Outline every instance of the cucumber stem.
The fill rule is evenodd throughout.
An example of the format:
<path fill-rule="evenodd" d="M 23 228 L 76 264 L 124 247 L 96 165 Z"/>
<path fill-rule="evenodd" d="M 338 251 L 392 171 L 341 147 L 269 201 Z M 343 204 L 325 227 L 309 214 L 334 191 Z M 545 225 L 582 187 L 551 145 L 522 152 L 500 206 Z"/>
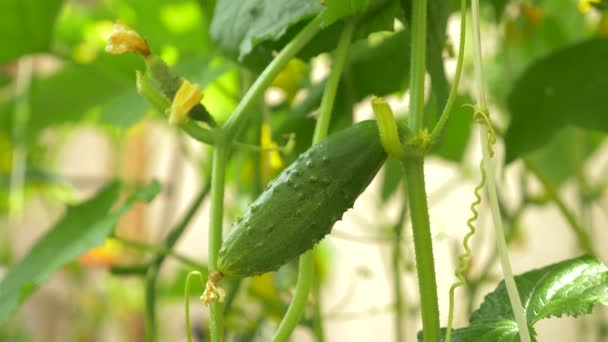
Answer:
<path fill-rule="evenodd" d="M 287 44 L 264 70 L 249 89 L 233 113 L 224 124 L 225 141 L 232 141 L 238 130 L 240 125 L 244 122 L 247 116 L 254 112 L 252 110 L 258 100 L 274 79 L 284 68 L 291 59 L 321 30 L 322 14 L 319 14 L 312 20 Z"/>
<path fill-rule="evenodd" d="M 217 263 L 219 250 L 222 242 L 222 229 L 225 181 L 225 176 L 227 157 L 227 148 L 226 141 L 223 137 L 218 135 L 215 148 L 213 154 L 213 160 L 211 180 L 211 189 L 210 220 L 208 242 L 209 274 L 217 270 Z M 212 342 L 219 342 L 223 341 L 223 303 L 215 300 L 211 305 L 211 310 L 210 329 Z"/>
<path fill-rule="evenodd" d="M 437 287 L 436 283 L 432 241 L 430 226 L 424 176 L 424 161 L 423 157 L 413 157 L 404 160 L 403 163 L 405 170 L 411 219 L 413 232 L 419 288 L 421 309 L 423 326 L 423 340 L 426 342 L 440 342 L 439 315 L 437 296 Z"/>
<path fill-rule="evenodd" d="M 403 160 L 407 184 L 416 258 L 423 328 L 423 341 L 428 342 L 439 342 L 440 338 L 438 305 L 433 252 L 424 175 L 424 161 L 423 156 L 414 157 Z M 409 128 L 415 136 L 419 135 L 423 128 L 424 118 L 424 105 L 426 53 L 426 42 L 427 0 L 412 1 L 412 49 L 410 75 L 410 91 Z"/>
<path fill-rule="evenodd" d="M 317 144 L 326 137 L 331 119 L 332 109 L 344 63 L 354 30 L 355 20 L 351 19 L 346 23 L 341 35 L 335 51 L 331 73 L 325 88 L 321 104 L 319 117 L 316 124 L 312 145 Z M 275 342 L 284 342 L 288 340 L 301 318 L 307 303 L 308 294 L 312 285 L 314 273 L 314 248 L 301 255 L 299 261 L 299 266 L 297 283 L 293 299 L 272 341 Z"/>
<path fill-rule="evenodd" d="M 427 4 L 426 0 L 412 1 L 412 31 L 410 75 L 410 89 L 409 128 L 415 136 L 423 128 L 424 118 L 424 101 L 426 62 L 426 38 Z"/>

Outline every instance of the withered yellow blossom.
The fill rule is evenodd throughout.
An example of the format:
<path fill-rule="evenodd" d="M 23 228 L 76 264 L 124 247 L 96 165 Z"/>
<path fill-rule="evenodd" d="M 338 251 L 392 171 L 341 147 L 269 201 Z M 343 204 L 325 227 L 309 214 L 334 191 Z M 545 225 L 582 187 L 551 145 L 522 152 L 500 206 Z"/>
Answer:
<path fill-rule="evenodd" d="M 144 57 L 150 55 L 150 51 L 147 42 L 135 31 L 118 21 L 114 22 L 114 30 L 107 40 L 106 52 L 113 54 L 121 54 L 127 52 L 131 52 L 140 54 Z"/>
<path fill-rule="evenodd" d="M 201 89 L 198 85 L 191 83 L 183 78 L 181 85 L 177 91 L 170 108 L 169 123 L 175 125 L 185 122 L 188 117 L 188 113 L 195 105 L 199 104 L 203 97 L 203 93 Z"/>

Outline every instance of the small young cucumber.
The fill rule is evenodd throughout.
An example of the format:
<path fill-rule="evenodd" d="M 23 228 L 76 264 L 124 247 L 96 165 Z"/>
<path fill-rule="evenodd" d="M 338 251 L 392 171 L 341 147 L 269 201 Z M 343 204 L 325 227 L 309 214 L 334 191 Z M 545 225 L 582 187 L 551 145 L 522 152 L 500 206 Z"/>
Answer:
<path fill-rule="evenodd" d="M 334 223 L 342 217 L 343 213 L 353 206 L 354 202 L 370 183 L 387 157 L 379 138 L 378 128 L 375 121 L 366 121 L 354 125 L 331 136 L 307 150 L 282 172 L 248 208 L 243 216 L 235 224 L 219 252 L 218 271 L 224 275 L 245 277 L 273 271 L 311 248 L 329 233 Z"/>

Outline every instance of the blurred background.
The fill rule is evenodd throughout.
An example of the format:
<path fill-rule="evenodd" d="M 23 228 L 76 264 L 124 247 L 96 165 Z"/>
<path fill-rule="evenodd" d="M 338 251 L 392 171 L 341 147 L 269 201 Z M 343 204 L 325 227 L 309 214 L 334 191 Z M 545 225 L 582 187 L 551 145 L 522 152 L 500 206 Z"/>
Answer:
<path fill-rule="evenodd" d="M 149 204 L 137 203 L 118 221 L 114 236 L 53 273 L 0 330 L 0 341 L 144 341 L 146 279 L 137 265 L 146 265 L 162 247 L 169 231 L 182 220 L 199 196 L 202 204 L 159 272 L 155 293 L 160 341 L 185 341 L 184 293 L 185 277 L 192 270 L 204 270 L 207 247 L 208 205 L 205 193 L 208 184 L 210 149 L 171 126 L 136 93 L 135 70 L 145 70 L 142 60 L 134 55 L 111 56 L 103 51 L 116 18 L 137 30 L 163 60 L 186 78 L 203 86 L 203 102 L 219 123 L 227 119 L 258 71 L 254 62 L 247 71 L 210 38 L 211 2 L 188 0 L 87 0 L 41 1 L 3 0 L 0 6 L 0 33 L 11 32 L 0 51 L 0 278 L 26 254 L 35 241 L 53 227 L 68 209 L 95 195 L 105 185 L 118 178 L 126 189 L 158 180 L 161 191 Z M 404 320 L 400 323 L 409 342 L 421 328 L 411 228 L 407 219 L 400 221 L 403 193 L 399 164 L 391 161 L 317 249 L 316 265 L 321 282 L 315 293 L 328 341 L 390 341 L 395 339 L 393 266 L 400 271 Z M 608 35 L 608 19 L 599 12 L 580 13 L 575 0 L 547 1 L 491 1 L 482 3 L 483 44 L 488 87 L 493 102 L 492 117 L 500 132 L 509 123 L 503 104 L 515 78 L 536 60 L 561 47 L 594 35 Z M 247 141 L 263 147 L 287 145 L 287 134 L 296 132 L 296 147 L 291 153 L 238 151 L 229 167 L 225 223 L 226 229 L 275 175 L 309 145 L 315 107 L 307 103 L 328 74 L 329 56 L 325 52 L 307 61 L 293 61 L 274 82 L 259 107 L 262 114 Z M 478 167 L 481 154 L 470 110 L 460 105 L 473 102 L 471 46 L 467 44 L 461 93 L 450 142 L 430 156 L 425 169 L 434 242 L 442 326 L 447 320 L 448 294 L 474 196 L 473 189 L 480 179 Z M 499 184 L 514 274 L 583 254 L 569 223 L 536 176 L 517 161 L 504 166 L 504 147 L 499 139 L 496 158 L 500 164 Z M 529 156 L 556 187 L 562 200 L 591 237 L 599 258 L 607 262 L 608 206 L 605 190 L 608 179 L 608 148 L 604 136 L 569 127 L 559 131 L 550 142 Z M 296 274 L 295 265 L 288 265 L 276 274 L 243 280 L 226 324 L 233 340 L 269 341 L 289 301 Z M 491 216 L 484 200 L 474 239 L 469 285 L 457 290 L 455 327 L 466 326 L 468 316 L 503 277 L 495 255 Z M 592 316 L 547 319 L 537 324 L 539 341 L 608 341 L 608 311 L 598 307 Z M 373 116 L 369 103 L 371 92 L 359 94 L 346 105 L 346 114 L 333 118 L 332 131 Z M 447 43 L 443 56 L 448 80 L 453 78 L 461 15 L 452 12 L 447 21 Z M 197 299 L 203 291 L 199 280 L 191 280 L 191 319 L 196 336 L 205 339 L 208 323 L 207 309 Z M 408 92 L 390 89 L 386 93 L 397 114 L 407 113 Z M 394 33 L 378 32 L 354 44 L 353 49 L 390 40 Z M 315 341 L 308 312 L 305 325 L 297 329 L 292 341 Z M 372 59 L 351 62 L 351 74 L 366 74 L 365 67 L 376 68 Z M 400 33 L 405 26 L 397 19 L 392 27 Z M 395 244 L 396 224 L 404 231 Z M 400 74 L 398 61 L 388 71 Z"/>

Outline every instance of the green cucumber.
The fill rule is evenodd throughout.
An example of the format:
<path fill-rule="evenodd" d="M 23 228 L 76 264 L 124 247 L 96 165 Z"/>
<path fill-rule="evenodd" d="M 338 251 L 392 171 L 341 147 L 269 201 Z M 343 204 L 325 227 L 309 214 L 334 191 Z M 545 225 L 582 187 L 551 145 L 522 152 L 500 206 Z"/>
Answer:
<path fill-rule="evenodd" d="M 371 182 L 387 157 L 380 140 L 376 121 L 365 121 L 338 132 L 308 149 L 283 171 L 248 208 L 242 218 L 237 220 L 219 252 L 218 271 L 225 276 L 251 276 L 273 271 L 311 248 L 329 233 L 334 223 L 339 220 Z"/>

